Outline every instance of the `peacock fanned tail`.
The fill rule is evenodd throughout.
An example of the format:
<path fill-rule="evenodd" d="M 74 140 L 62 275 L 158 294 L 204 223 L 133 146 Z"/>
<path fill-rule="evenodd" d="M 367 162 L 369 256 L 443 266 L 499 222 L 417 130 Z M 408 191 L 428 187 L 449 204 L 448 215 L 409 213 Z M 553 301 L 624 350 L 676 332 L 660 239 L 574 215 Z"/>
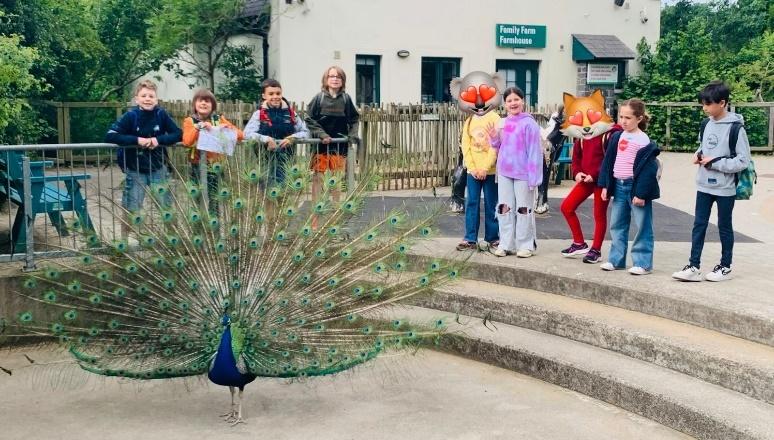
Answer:
<path fill-rule="evenodd" d="M 324 174 L 320 197 L 306 202 L 312 178 L 308 163 L 300 158 L 285 165 L 286 179 L 281 185 L 266 184 L 271 163 L 247 151 L 209 166 L 208 172 L 219 177 L 217 191 L 180 176 L 150 189 L 145 212 L 127 213 L 124 220 L 140 243 L 133 247 L 125 240 L 109 240 L 94 232 L 82 231 L 87 245 L 76 251 L 78 258 L 60 259 L 26 279 L 19 294 L 30 300 L 31 309 L 12 317 L 0 318 L 0 336 L 58 343 L 70 351 L 81 367 L 96 374 L 141 379 L 155 379 L 199 375 L 208 371 L 226 329 L 222 322 L 228 318 L 234 360 L 240 370 L 259 376 L 295 377 L 333 374 L 364 362 L 389 349 L 411 348 L 436 341 L 444 331 L 443 320 L 416 326 L 403 319 L 387 319 L 381 311 L 407 298 L 425 293 L 458 277 L 459 266 L 440 259 L 420 268 L 407 252 L 417 241 L 430 236 L 436 210 L 428 208 L 419 213 L 395 210 L 370 221 L 364 211 L 366 195 L 374 188 L 375 177 L 362 178 L 338 203 L 332 197 L 335 192 L 346 190 L 342 174 Z"/>

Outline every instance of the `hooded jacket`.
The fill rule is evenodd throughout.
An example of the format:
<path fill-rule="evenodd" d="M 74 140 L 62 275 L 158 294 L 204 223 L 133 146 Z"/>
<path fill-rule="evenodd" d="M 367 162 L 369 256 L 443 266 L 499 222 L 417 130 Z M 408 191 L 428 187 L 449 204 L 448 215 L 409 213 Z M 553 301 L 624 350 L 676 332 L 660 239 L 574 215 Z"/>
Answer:
<path fill-rule="evenodd" d="M 721 120 L 710 119 L 705 128 L 703 139 L 699 140 L 701 145 L 697 153 L 701 153 L 705 157 L 711 157 L 716 158 L 706 165 L 698 167 L 696 178 L 697 191 L 718 196 L 736 196 L 736 173 L 746 169 L 750 160 L 750 147 L 748 138 L 744 127 L 740 127 L 735 150 L 736 156 L 730 158 L 729 136 L 732 122 L 744 122 L 742 116 L 729 111 Z"/>
<path fill-rule="evenodd" d="M 515 115 L 509 115 L 501 120 L 500 138 L 496 164 L 497 174 L 518 180 L 527 181 L 530 188 L 537 187 L 542 182 L 544 157 L 539 127 L 530 113 L 522 113 Z"/>
<path fill-rule="evenodd" d="M 633 179 L 631 196 L 636 197 L 648 201 L 660 198 L 660 190 L 658 180 L 658 174 L 659 166 L 656 158 L 660 154 L 660 150 L 655 142 L 651 141 L 648 145 L 640 149 L 636 154 L 633 166 Z M 619 131 L 610 137 L 610 146 L 606 151 L 602 165 L 599 174 L 598 186 L 606 188 L 609 197 L 614 197 L 616 179 L 613 176 L 613 170 L 617 155 L 618 150 L 617 143 L 620 138 L 622 131 Z"/>

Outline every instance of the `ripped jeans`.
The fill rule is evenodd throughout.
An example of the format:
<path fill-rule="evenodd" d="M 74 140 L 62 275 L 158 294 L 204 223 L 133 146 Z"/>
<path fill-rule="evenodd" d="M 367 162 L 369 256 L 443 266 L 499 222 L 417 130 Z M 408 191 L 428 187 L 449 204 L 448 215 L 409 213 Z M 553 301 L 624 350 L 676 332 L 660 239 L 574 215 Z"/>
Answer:
<path fill-rule="evenodd" d="M 534 251 L 536 247 L 536 233 L 534 211 L 536 192 L 535 188 L 530 189 L 527 181 L 514 179 L 498 174 L 498 201 L 496 213 L 498 219 L 500 240 L 499 248 L 508 251 L 528 250 Z"/>

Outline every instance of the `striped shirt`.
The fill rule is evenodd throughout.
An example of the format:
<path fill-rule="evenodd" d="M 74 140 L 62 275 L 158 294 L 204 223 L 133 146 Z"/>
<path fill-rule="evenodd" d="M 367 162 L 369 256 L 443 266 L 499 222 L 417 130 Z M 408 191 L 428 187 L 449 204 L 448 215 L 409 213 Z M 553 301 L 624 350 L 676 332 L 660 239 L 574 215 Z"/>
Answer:
<path fill-rule="evenodd" d="M 617 179 L 627 179 L 633 177 L 633 171 L 634 162 L 637 152 L 642 148 L 646 146 L 651 142 L 649 138 L 642 130 L 638 130 L 632 133 L 624 131 L 621 135 L 617 146 L 618 150 L 615 162 L 613 168 L 613 176 Z"/>

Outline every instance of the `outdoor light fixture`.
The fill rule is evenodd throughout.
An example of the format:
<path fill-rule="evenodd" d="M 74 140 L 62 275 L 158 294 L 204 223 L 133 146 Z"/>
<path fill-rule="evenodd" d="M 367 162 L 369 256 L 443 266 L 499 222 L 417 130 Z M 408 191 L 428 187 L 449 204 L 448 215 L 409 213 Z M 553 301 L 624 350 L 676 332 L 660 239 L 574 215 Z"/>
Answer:
<path fill-rule="evenodd" d="M 624 5 L 625 1 L 626 0 L 614 0 L 614 3 L 615 5 L 620 7 Z"/>
<path fill-rule="evenodd" d="M 411 53 L 407 50 L 400 50 L 397 52 L 397 56 L 401 58 L 405 58 L 409 56 L 410 54 Z"/>

